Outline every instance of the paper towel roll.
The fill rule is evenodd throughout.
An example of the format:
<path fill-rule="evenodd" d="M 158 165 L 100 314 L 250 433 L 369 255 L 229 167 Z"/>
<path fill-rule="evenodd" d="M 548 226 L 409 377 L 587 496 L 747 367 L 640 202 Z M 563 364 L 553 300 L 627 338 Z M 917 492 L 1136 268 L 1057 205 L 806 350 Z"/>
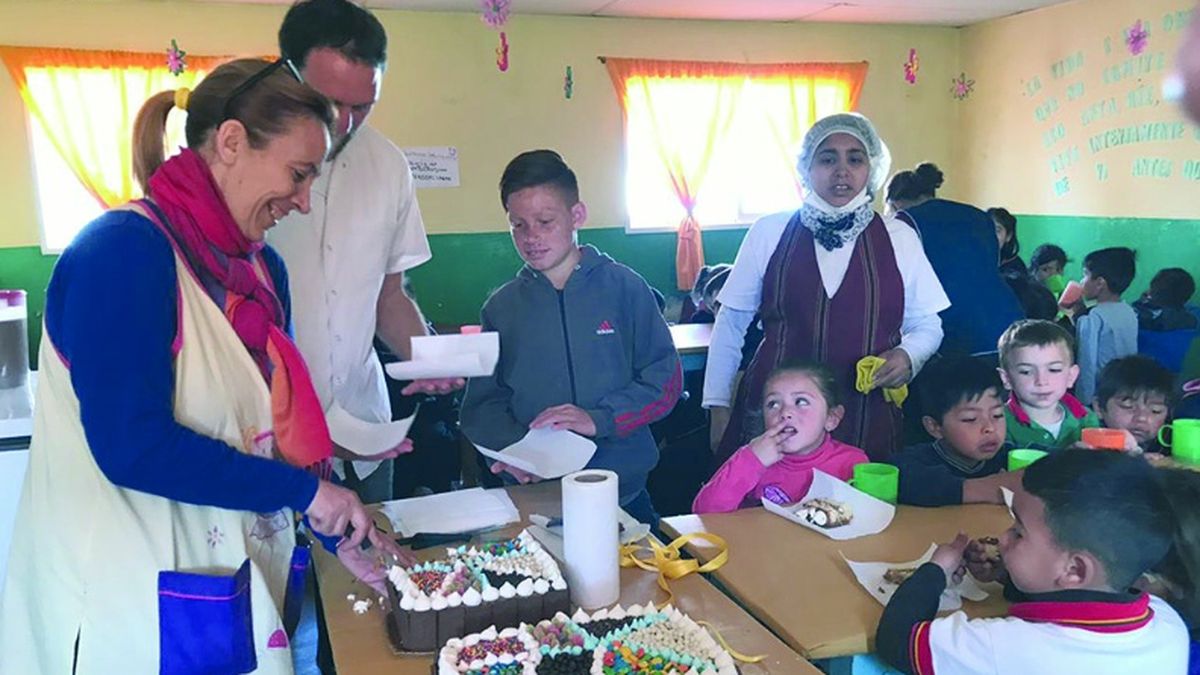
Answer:
<path fill-rule="evenodd" d="M 564 553 L 571 596 L 575 603 L 586 610 L 609 606 L 618 601 L 620 588 L 619 576 L 618 477 L 614 472 L 603 470 L 584 470 L 565 476 L 562 480 L 562 504 L 564 535 Z"/>

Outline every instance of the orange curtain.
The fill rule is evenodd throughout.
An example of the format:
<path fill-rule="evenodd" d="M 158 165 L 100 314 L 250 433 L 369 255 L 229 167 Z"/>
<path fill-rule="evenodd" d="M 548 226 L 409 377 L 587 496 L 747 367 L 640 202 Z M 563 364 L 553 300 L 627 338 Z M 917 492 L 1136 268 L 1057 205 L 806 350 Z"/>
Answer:
<path fill-rule="evenodd" d="M 763 115 L 776 143 L 777 154 L 787 171 L 791 172 L 798 195 L 802 190 L 795 165 L 800 143 L 808 129 L 818 120 L 828 115 L 857 109 L 858 101 L 868 69 L 867 62 L 854 63 L 828 63 L 785 64 L 766 68 L 753 76 L 749 85 L 754 103 Z"/>
<path fill-rule="evenodd" d="M 677 287 L 689 291 L 704 261 L 701 231 L 693 213 L 714 151 L 726 138 L 733 119 L 743 106 L 761 109 L 781 151 L 781 157 L 787 157 L 814 121 L 825 114 L 854 109 L 866 75 L 867 63 L 833 64 L 786 63 L 782 64 L 749 64 L 608 58 L 604 60 L 620 101 L 627 136 L 632 124 L 648 127 L 670 183 L 686 214 L 678 227 L 676 263 Z"/>
<path fill-rule="evenodd" d="M 166 53 L 142 53 L 0 46 L 0 56 L 12 77 L 31 116 L 41 128 L 76 176 L 102 207 L 110 208 L 140 196 L 132 172 L 132 123 L 142 103 L 156 92 L 184 87 L 193 88 L 204 75 L 228 57 L 187 56 L 187 70 L 177 77 L 167 70 Z"/>
<path fill-rule="evenodd" d="M 699 224 L 692 213 L 713 153 L 729 128 L 746 77 L 738 75 L 736 64 L 679 62 L 608 58 L 606 64 L 617 91 L 627 127 L 632 114 L 650 125 L 657 150 L 685 214 L 678 227 L 676 263 L 677 286 L 681 290 L 690 290 L 699 270 L 704 264 L 703 246 Z M 688 112 L 689 120 L 678 120 L 679 107 L 671 105 L 672 99 L 684 97 L 692 107 Z"/>

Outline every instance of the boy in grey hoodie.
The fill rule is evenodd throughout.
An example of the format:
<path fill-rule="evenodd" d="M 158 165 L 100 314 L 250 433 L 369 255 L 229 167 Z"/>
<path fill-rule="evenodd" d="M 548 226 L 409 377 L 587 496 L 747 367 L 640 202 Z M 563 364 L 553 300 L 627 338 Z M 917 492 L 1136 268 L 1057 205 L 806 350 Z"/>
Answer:
<path fill-rule="evenodd" d="M 514 245 L 525 264 L 514 279 L 491 294 L 481 311 L 483 329 L 500 333 L 500 359 L 493 376 L 470 380 L 461 410 L 461 427 L 468 438 L 481 446 L 501 449 L 522 438 L 530 428 L 566 429 L 593 439 L 598 449 L 587 467 L 613 470 L 619 477 L 621 506 L 638 519 L 656 526 L 657 518 L 645 487 L 648 474 L 658 462 L 658 449 L 647 425 L 668 415 L 680 395 L 682 380 L 680 363 L 669 331 L 648 284 L 641 276 L 590 246 L 578 246 L 577 232 L 587 219 L 586 205 L 580 201 L 575 175 L 558 154 L 546 149 L 519 154 L 506 168 L 500 182 L 501 202 L 508 214 Z M 491 469 L 524 483 L 537 478 L 498 462 Z"/>

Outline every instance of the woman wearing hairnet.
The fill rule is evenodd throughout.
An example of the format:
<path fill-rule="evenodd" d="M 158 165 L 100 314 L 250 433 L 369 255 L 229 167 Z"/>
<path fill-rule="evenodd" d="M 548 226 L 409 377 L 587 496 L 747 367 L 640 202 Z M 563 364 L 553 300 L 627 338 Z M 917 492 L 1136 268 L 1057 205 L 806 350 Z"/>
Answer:
<path fill-rule="evenodd" d="M 761 391 L 770 371 L 792 360 L 810 360 L 828 364 L 839 378 L 846 415 L 833 434 L 836 439 L 863 449 L 876 461 L 885 459 L 898 447 L 902 425 L 899 407 L 884 400 L 882 389 L 904 386 L 939 347 L 943 334 L 938 313 L 950 305 L 913 229 L 898 220 L 882 218 L 871 206 L 890 169 L 890 154 L 868 118 L 850 112 L 822 118 L 806 133 L 797 166 L 807 197 L 796 212 L 775 214 L 758 220 L 747 233 L 719 301 L 721 305 L 710 346 L 703 398 L 704 407 L 712 409 L 713 447 L 720 461 L 762 431 Z M 733 396 L 743 338 L 756 312 L 761 316 L 765 337 Z M 863 395 L 855 389 L 856 363 L 869 354 L 885 360 L 875 373 L 871 393 Z"/>

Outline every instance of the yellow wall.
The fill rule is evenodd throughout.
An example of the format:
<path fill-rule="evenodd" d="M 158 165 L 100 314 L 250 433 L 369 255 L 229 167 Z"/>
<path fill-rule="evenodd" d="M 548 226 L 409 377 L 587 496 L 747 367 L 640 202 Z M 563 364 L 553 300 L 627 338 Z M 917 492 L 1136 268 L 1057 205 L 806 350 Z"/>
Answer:
<path fill-rule="evenodd" d="M 962 66 L 976 81 L 976 92 L 962 107 L 958 167 L 963 171 L 965 193 L 977 204 L 1006 204 L 1013 212 L 1058 215 L 1157 218 L 1197 218 L 1195 195 L 1200 194 L 1200 130 L 1187 122 L 1173 103 L 1162 101 L 1160 84 L 1170 71 L 1193 0 L 1082 0 L 969 27 L 962 34 Z M 1140 18 L 1150 32 L 1148 44 L 1141 57 L 1130 56 L 1123 33 Z M 1130 131 L 1171 139 L 1126 143 Z"/>
<path fill-rule="evenodd" d="M 560 150 L 577 171 L 594 226 L 620 226 L 625 218 L 622 192 L 620 115 L 613 89 L 598 55 L 761 62 L 869 60 L 871 67 L 859 109 L 874 119 L 892 150 L 898 169 L 926 159 L 940 163 L 949 175 L 948 195 L 959 193 L 954 153 L 959 106 L 948 96 L 948 81 L 958 71 L 959 31 L 950 28 L 729 22 L 700 22 L 525 16 L 517 12 L 508 26 L 512 66 L 506 74 L 494 68 L 495 35 L 474 14 L 377 11 L 390 36 L 389 63 L 382 100 L 370 121 L 400 145 L 454 145 L 460 150 L 462 188 L 421 191 L 419 198 L 429 232 L 496 231 L 504 228 L 495 187 L 504 164 L 516 153 L 537 146 Z M 275 53 L 274 36 L 285 7 L 159 2 L 39 2 L 0 3 L 0 44 L 158 51 L 176 37 L 183 49 L 196 53 Z M 0 226 L 0 247 L 36 244 L 38 240 L 23 112 L 8 73 L 0 71 L 0 200 L 7 208 Z M 922 60 L 919 84 L 911 87 L 902 80 L 902 65 L 911 46 L 919 50 Z M 563 98 L 562 83 L 565 66 L 572 65 L 576 88 L 572 101 Z"/>

